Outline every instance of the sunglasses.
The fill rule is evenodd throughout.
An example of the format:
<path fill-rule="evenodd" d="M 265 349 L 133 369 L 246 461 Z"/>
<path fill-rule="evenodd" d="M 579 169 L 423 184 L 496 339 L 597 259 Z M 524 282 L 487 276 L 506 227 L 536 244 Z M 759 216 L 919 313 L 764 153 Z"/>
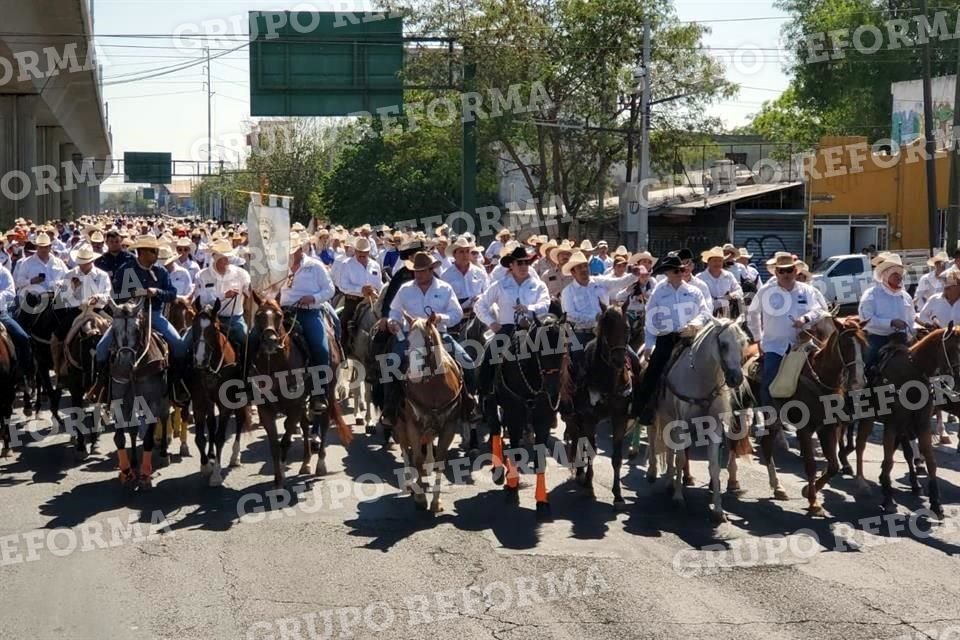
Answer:
<path fill-rule="evenodd" d="M 675 275 L 679 275 L 683 273 L 685 269 L 675 268 L 670 270 L 670 274 L 671 273 Z"/>
<path fill-rule="evenodd" d="M 189 253 L 190 249 L 189 247 L 178 247 L 177 250 L 178 252 L 183 253 Z"/>
<path fill-rule="evenodd" d="M 778 268 L 777 271 L 778 274 L 792 274 L 796 271 L 795 267 L 786 267 L 784 268 Z"/>

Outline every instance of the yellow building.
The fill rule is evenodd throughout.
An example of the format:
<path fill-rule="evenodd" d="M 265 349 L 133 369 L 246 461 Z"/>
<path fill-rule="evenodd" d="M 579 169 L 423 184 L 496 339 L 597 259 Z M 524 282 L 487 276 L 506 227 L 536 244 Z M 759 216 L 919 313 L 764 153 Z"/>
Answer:
<path fill-rule="evenodd" d="M 879 250 L 929 249 L 931 243 L 929 238 L 926 191 L 925 157 L 922 140 L 900 148 L 898 154 L 884 153 L 880 144 L 870 145 L 865 137 L 824 137 L 816 153 L 803 160 L 804 175 L 808 177 L 810 220 L 808 226 L 814 255 L 817 259 L 834 255 L 859 252 L 872 244 Z M 947 150 L 936 153 L 936 177 L 939 208 L 944 209 L 948 201 L 950 160 Z"/>

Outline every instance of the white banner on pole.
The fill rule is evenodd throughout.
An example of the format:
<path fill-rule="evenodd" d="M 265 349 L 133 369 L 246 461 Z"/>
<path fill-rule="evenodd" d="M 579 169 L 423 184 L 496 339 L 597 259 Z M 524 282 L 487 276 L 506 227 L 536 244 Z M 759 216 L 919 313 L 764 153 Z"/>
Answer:
<path fill-rule="evenodd" d="M 290 198 L 282 198 L 280 203 L 276 203 L 276 196 L 269 197 L 272 203 L 285 206 L 270 206 L 263 204 L 259 194 L 252 193 L 248 213 L 249 254 L 248 261 L 252 289 L 267 295 L 276 295 L 289 271 L 290 217 L 289 208 Z"/>

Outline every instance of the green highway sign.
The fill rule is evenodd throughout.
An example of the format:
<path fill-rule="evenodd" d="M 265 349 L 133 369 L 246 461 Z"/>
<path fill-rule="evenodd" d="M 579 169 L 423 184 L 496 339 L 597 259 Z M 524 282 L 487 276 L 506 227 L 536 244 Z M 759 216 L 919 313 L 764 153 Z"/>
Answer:
<path fill-rule="evenodd" d="M 395 107 L 399 115 L 403 102 L 403 72 L 404 50 L 402 18 L 386 16 L 375 20 L 349 20 L 340 12 L 257 12 L 249 13 L 251 39 L 250 54 L 251 116 L 344 116 L 360 112 L 375 112 L 377 108 Z"/>
<path fill-rule="evenodd" d="M 142 192 L 142 196 L 144 200 L 156 200 L 155 188 L 143 188 Z"/>
<path fill-rule="evenodd" d="M 168 184 L 172 183 L 172 154 L 168 153 L 124 152 L 124 183 Z"/>

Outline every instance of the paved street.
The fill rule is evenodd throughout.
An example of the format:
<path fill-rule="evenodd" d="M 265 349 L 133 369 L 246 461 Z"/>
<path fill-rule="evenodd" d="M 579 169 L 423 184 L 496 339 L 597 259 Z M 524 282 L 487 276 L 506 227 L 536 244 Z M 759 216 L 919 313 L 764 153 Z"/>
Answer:
<path fill-rule="evenodd" d="M 76 465 L 62 435 L 32 442 L 0 467 L 4 563 L 0 591 L 3 610 L 2 638 L 161 638 L 192 639 L 356 637 L 427 638 L 810 638 L 956 637 L 960 624 L 957 602 L 960 595 L 960 458 L 951 446 L 938 449 L 948 522 L 933 529 L 871 534 L 854 521 L 879 514 L 876 484 L 873 497 L 855 500 L 853 479 L 839 478 L 824 494 L 828 518 L 811 519 L 804 513 L 797 453 L 780 452 L 781 477 L 792 500 L 772 502 L 764 468 L 755 461 L 740 465 L 745 496 L 723 499 L 731 521 L 714 531 L 707 519 L 706 465 L 700 451 L 692 467 L 696 480 L 686 512 L 677 512 L 661 487 L 649 487 L 639 466 L 625 466 L 626 511 L 616 515 L 611 508 L 609 459 L 602 457 L 597 468 L 597 503 L 579 494 L 567 471 L 554 464 L 548 476 L 555 521 L 537 526 L 533 510 L 533 486 L 523 485 L 520 508 L 509 508 L 485 468 L 471 485 L 443 485 L 446 512 L 436 517 L 415 512 L 410 498 L 397 495 L 394 457 L 358 428 L 348 452 L 336 444 L 329 448 L 329 474 L 317 483 L 297 475 L 301 445 L 294 446 L 288 487 L 314 491 L 300 494 L 292 508 L 270 510 L 266 443 L 259 432 L 245 438 L 242 468 L 228 471 L 222 488 L 210 488 L 201 480 L 197 456 L 174 462 L 160 472 L 153 493 L 123 496 L 115 476 L 113 460 L 99 453 Z M 125 523 L 130 516 L 144 522 L 142 534 L 70 552 L 67 534 L 49 538 L 29 562 L 22 537 L 36 529 L 72 528 L 80 540 L 93 523 Z M 867 452 L 867 477 L 875 481 L 881 453 L 875 437 Z M 900 485 L 901 514 L 927 504 Z M 145 534 L 156 509 L 167 518 L 154 536 Z M 905 465 L 898 460 L 894 477 L 903 482 Z M 760 537 L 782 534 L 789 538 L 763 542 Z M 105 437 L 101 450 L 112 451 L 112 440 Z M 696 551 L 711 544 L 727 550 Z"/>

